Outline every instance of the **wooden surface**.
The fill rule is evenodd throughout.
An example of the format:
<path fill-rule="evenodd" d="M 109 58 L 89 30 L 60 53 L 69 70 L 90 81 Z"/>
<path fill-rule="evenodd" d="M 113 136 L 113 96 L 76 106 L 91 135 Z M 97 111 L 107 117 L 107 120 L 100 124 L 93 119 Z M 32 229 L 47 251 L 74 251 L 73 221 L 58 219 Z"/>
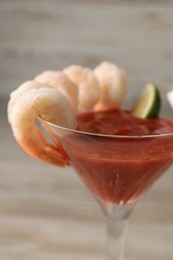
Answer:
<path fill-rule="evenodd" d="M 173 84 L 173 76 L 172 72 L 173 62 L 173 2 L 170 0 L 162 1 L 146 0 L 142 1 L 132 0 L 110 0 L 106 1 L 102 0 L 85 0 L 81 1 L 77 0 L 33 0 L 29 1 L 17 0 L 0 0 L 0 55 L 1 59 L 0 66 L 0 96 L 6 96 L 20 84 L 24 81 L 31 79 L 37 74 L 46 69 L 61 69 L 72 63 L 77 63 L 92 67 L 96 66 L 101 60 L 107 60 L 115 62 L 121 66 L 127 71 L 130 89 L 129 92 L 130 97 L 134 95 L 134 89 L 139 90 L 143 87 L 145 83 L 152 80 L 157 83 L 166 90 L 172 88 Z"/>
<path fill-rule="evenodd" d="M 105 222 L 101 212 L 97 204 L 78 177 L 72 170 L 53 167 L 27 157 L 18 147 L 13 138 L 5 116 L 1 120 L 0 175 L 0 259 L 5 260 L 53 260 L 57 259 L 66 260 L 100 260 L 104 259 L 104 252 L 106 241 L 106 233 Z M 173 260 L 173 254 L 172 244 L 173 240 L 173 177 L 171 168 L 168 173 L 160 179 L 154 187 L 147 194 L 139 204 L 131 216 L 126 246 L 126 260 Z"/>
<path fill-rule="evenodd" d="M 102 60 L 114 61 L 123 67 L 128 72 L 129 86 L 129 96 L 127 102 L 131 102 L 146 82 L 152 80 L 159 84 L 164 93 L 173 87 L 173 76 L 172 72 L 173 64 L 173 4 L 172 0 L 158 1 L 151 0 L 137 1 L 124 0 L 120 1 L 88 0 L 33 0 L 29 1 L 17 0 L 0 0 L 0 7 L 0 142 L 1 146 L 0 151 L 0 260 L 103 260 L 106 241 L 106 232 L 104 219 L 97 204 L 74 172 L 68 169 L 67 171 L 35 161 L 25 155 L 17 146 L 12 136 L 6 117 L 6 103 L 9 93 L 24 81 L 32 78 L 38 73 L 46 69 L 60 69 L 72 63 L 78 63 L 88 66 L 93 67 Z M 131 216 L 126 246 L 126 260 L 173 260 L 173 180 L 172 169 L 162 178 L 144 198 Z"/>

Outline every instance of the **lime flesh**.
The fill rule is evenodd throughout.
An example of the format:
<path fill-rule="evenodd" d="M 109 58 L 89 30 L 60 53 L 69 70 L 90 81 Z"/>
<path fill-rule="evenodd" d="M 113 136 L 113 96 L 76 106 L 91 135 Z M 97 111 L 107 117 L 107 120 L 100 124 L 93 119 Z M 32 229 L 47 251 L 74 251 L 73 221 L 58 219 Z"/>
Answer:
<path fill-rule="evenodd" d="M 152 83 L 148 83 L 140 96 L 135 103 L 131 110 L 131 114 L 134 116 L 141 118 L 157 118 L 159 114 L 161 105 L 161 100 L 159 91 L 156 85 Z"/>

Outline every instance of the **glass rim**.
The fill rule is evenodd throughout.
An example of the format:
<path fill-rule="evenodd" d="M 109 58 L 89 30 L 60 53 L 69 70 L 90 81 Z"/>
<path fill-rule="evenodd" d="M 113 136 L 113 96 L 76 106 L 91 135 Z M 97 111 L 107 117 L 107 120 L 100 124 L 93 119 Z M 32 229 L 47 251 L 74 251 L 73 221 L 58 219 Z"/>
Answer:
<path fill-rule="evenodd" d="M 58 128 L 61 130 L 68 132 L 82 135 L 94 137 L 101 137 L 113 139 L 125 139 L 129 140 L 138 139 L 148 139 L 168 137 L 173 137 L 173 132 L 171 133 L 156 134 L 136 135 L 119 135 L 107 134 L 103 134 L 88 132 L 78 130 L 69 128 L 62 126 L 56 124 L 51 122 L 43 117 L 44 116 L 39 115 L 39 117 L 38 117 L 40 120 L 53 127 Z"/>

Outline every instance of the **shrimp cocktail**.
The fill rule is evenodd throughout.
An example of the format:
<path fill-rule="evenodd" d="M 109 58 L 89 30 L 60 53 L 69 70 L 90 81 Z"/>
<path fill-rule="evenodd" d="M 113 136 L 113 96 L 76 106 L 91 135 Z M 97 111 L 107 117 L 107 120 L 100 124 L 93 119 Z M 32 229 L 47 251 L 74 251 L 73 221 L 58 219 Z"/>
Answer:
<path fill-rule="evenodd" d="M 173 161 L 173 121 L 159 117 L 161 102 L 160 94 L 156 85 L 152 83 L 147 84 L 142 93 L 130 107 L 125 109 L 121 108 L 127 92 L 127 78 L 125 72 L 113 63 L 103 62 L 93 70 L 77 65 L 70 66 L 61 71 L 47 71 L 24 83 L 12 93 L 8 106 L 8 118 L 17 142 L 25 152 L 31 156 L 61 167 L 73 167 L 100 204 L 107 221 L 108 231 L 108 248 L 107 252 L 109 260 L 123 260 L 124 235 L 127 220 L 135 205 L 142 196 L 152 185 L 171 165 Z M 46 140 L 41 128 L 36 126 L 35 121 L 40 122 L 54 142 L 50 143 Z M 173 105 L 173 93 L 169 92 L 168 98 Z"/>

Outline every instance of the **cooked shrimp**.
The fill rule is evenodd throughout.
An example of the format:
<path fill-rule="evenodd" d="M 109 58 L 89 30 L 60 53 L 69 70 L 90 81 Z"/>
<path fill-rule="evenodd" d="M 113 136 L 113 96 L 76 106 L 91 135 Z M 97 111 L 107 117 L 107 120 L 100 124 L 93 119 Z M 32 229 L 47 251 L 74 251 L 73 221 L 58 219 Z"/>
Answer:
<path fill-rule="evenodd" d="M 75 65 L 71 65 L 63 70 L 63 71 L 70 79 L 72 81 L 76 84 L 78 85 L 79 91 L 79 107 L 78 105 L 79 111 L 84 111 L 93 109 L 94 106 L 98 101 L 100 97 L 101 91 L 98 80 L 96 78 L 92 70 L 89 69 L 81 66 Z"/>
<path fill-rule="evenodd" d="M 10 94 L 10 99 L 8 103 L 8 118 L 9 122 L 11 122 L 11 118 L 12 110 L 14 106 L 15 105 L 18 98 L 22 94 L 27 91 L 31 90 L 32 89 L 37 89 L 45 87 L 45 85 L 40 83 L 38 83 L 34 81 L 27 81 L 22 84 L 14 91 Z"/>
<path fill-rule="evenodd" d="M 116 66 L 115 64 L 107 62 L 103 62 L 94 69 L 94 73 L 96 76 L 100 84 L 101 88 L 101 97 L 98 103 L 95 107 L 96 110 L 102 110 L 112 108 L 119 108 L 122 103 L 125 97 L 127 90 L 127 81 L 126 76 L 123 70 Z"/>
<path fill-rule="evenodd" d="M 13 133 L 18 143 L 25 152 L 29 154 L 29 155 L 59 166 L 62 166 L 66 164 L 66 157 L 62 150 L 61 146 L 56 147 L 51 144 L 49 144 L 43 135 L 40 130 L 35 124 L 36 119 L 40 116 L 53 123 L 69 128 L 75 128 L 76 126 L 75 114 L 67 98 L 61 94 L 58 90 L 45 85 L 33 82 L 30 82 L 25 85 L 21 86 L 17 91 L 12 94 L 11 100 L 12 100 L 10 104 L 11 108 L 8 112 Z M 24 90 L 22 94 L 22 89 Z"/>
<path fill-rule="evenodd" d="M 112 63 L 104 62 L 94 69 L 94 71 L 77 65 L 73 65 L 66 68 L 62 72 L 54 71 L 47 71 L 39 75 L 32 81 L 28 81 L 21 85 L 18 89 L 11 93 L 11 97 L 8 106 L 8 118 L 12 128 L 16 140 L 23 150 L 31 156 L 41 159 L 55 165 L 62 166 L 68 163 L 66 155 L 61 147 L 60 143 L 56 141 L 56 147 L 47 141 L 39 128 L 35 125 L 35 121 L 41 116 L 52 123 L 72 129 L 76 129 L 76 115 L 77 111 L 85 111 L 94 109 L 99 110 L 119 107 L 123 100 L 127 90 L 127 83 L 126 76 L 123 70 L 122 70 Z"/>
<path fill-rule="evenodd" d="M 41 83 L 46 84 L 58 89 L 63 95 L 67 97 L 67 98 L 70 102 L 74 110 L 77 110 L 78 102 L 78 89 L 77 85 L 70 80 L 63 72 L 57 71 L 46 71 L 36 76 L 34 80 Z"/>

